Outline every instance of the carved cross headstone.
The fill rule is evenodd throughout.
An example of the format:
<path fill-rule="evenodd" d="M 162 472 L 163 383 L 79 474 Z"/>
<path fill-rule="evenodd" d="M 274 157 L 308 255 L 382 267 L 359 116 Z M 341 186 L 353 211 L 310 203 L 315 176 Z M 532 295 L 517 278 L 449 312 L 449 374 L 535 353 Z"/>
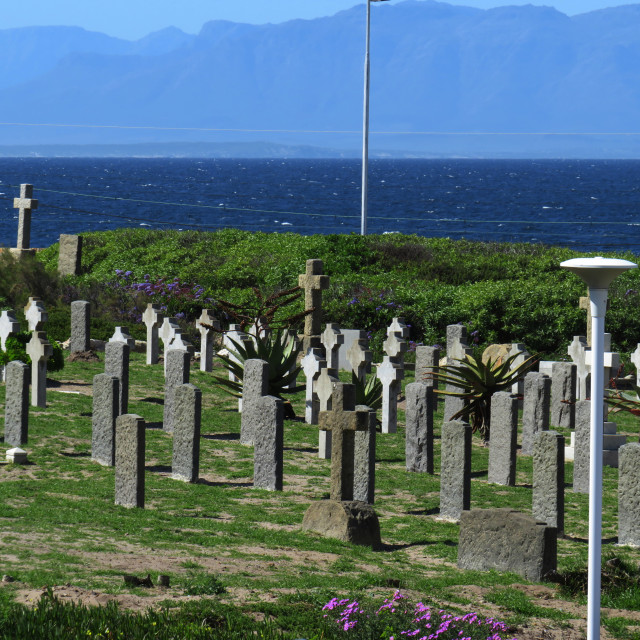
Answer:
<path fill-rule="evenodd" d="M 631 361 L 636 368 L 636 385 L 640 387 L 640 342 L 636 349 L 631 356 Z"/>
<path fill-rule="evenodd" d="M 47 360 L 52 355 L 53 351 L 51 344 L 47 341 L 45 332 L 34 331 L 31 339 L 27 346 L 26 351 L 32 361 L 31 368 L 31 382 L 32 388 L 31 405 L 37 407 L 46 408 L 46 380 Z"/>
<path fill-rule="evenodd" d="M 366 374 L 370 369 L 370 365 L 372 361 L 372 353 L 368 348 L 368 343 L 366 331 L 360 331 L 359 338 L 353 342 L 347 353 L 347 358 L 358 379 L 362 381 L 366 378 Z"/>
<path fill-rule="evenodd" d="M 33 186 L 30 184 L 20 184 L 20 198 L 14 198 L 14 208 L 19 209 L 19 217 L 17 241 L 17 249 L 30 249 L 31 212 L 38 208 L 38 200 L 33 198 Z"/>
<path fill-rule="evenodd" d="M 196 329 L 199 331 L 201 340 L 200 351 L 200 370 L 207 372 L 212 371 L 213 363 L 213 355 L 214 333 L 217 329 L 218 333 L 221 327 L 218 320 L 211 310 L 207 309 L 203 309 L 202 313 L 196 322 Z"/>
<path fill-rule="evenodd" d="M 392 362 L 403 367 L 404 357 L 404 353 L 407 351 L 408 345 L 406 340 L 402 338 L 400 333 L 393 332 L 388 334 L 387 338 L 383 344 L 384 352 Z"/>
<path fill-rule="evenodd" d="M 3 351 L 6 351 L 6 342 L 9 336 L 20 331 L 20 325 L 15 316 L 15 312 L 12 310 L 2 310 L 0 317 L 0 344 Z"/>
<path fill-rule="evenodd" d="M 391 325 L 387 329 L 387 337 L 394 333 L 399 335 L 400 338 L 407 340 L 409 337 L 409 328 L 406 324 L 404 318 L 400 317 L 395 317 L 397 318 L 393 318 Z"/>
<path fill-rule="evenodd" d="M 356 431 L 369 431 L 370 413 L 368 409 L 355 410 L 355 386 L 341 383 L 336 383 L 332 399 L 332 411 L 320 412 L 319 423 L 321 428 L 331 432 L 332 440 L 331 486 L 330 499 L 337 501 L 350 501 L 354 499 L 355 439 Z"/>
<path fill-rule="evenodd" d="M 124 326 L 116 326 L 113 336 L 109 340 L 109 342 L 120 342 L 128 345 L 131 351 L 135 346 L 135 339 L 131 336 L 129 332 L 128 327 Z"/>
<path fill-rule="evenodd" d="M 578 388 L 577 397 L 578 400 L 586 400 L 588 395 L 588 382 L 590 370 L 586 363 L 586 356 L 588 349 L 587 342 L 587 338 L 583 336 L 574 336 L 567 350 L 568 355 L 571 357 L 572 361 L 577 367 L 577 384 Z"/>
<path fill-rule="evenodd" d="M 331 369 L 323 368 L 316 382 L 315 389 L 319 404 L 319 411 L 331 411 L 331 400 L 335 384 L 339 382 L 337 370 Z M 318 457 L 322 459 L 331 459 L 331 434 L 325 430 L 320 429 L 319 434 L 319 448 Z"/>
<path fill-rule="evenodd" d="M 314 310 L 305 317 L 304 336 L 303 350 L 306 354 L 307 349 L 311 346 L 311 337 L 317 337 L 319 342 L 319 336 L 321 332 L 322 312 L 322 291 L 329 288 L 329 277 L 322 274 L 323 270 L 323 261 L 317 260 L 307 260 L 305 274 L 300 275 L 298 281 L 299 286 L 303 288 L 305 292 L 305 311 Z"/>
<path fill-rule="evenodd" d="M 327 323 L 325 330 L 322 335 L 322 344 L 324 347 L 326 356 L 327 364 L 330 369 L 338 370 L 339 366 L 339 351 L 340 345 L 344 344 L 344 337 L 337 323 Z"/>
<path fill-rule="evenodd" d="M 36 331 L 40 330 L 42 324 L 48 321 L 48 315 L 42 302 L 40 299 L 34 297 L 30 297 L 27 304 L 24 308 L 25 317 L 28 323 L 29 331 Z"/>
<path fill-rule="evenodd" d="M 176 331 L 180 331 L 180 327 L 176 319 L 171 317 L 164 317 L 162 324 L 159 331 L 159 337 L 163 344 L 163 348 L 165 352 L 168 351 L 169 347 L 175 336 Z"/>
<path fill-rule="evenodd" d="M 156 304 L 148 303 L 147 308 L 141 317 L 147 329 L 146 364 L 148 365 L 157 364 L 159 357 L 159 331 L 165 316 L 160 311 L 160 306 Z"/>
<path fill-rule="evenodd" d="M 306 378 L 305 415 L 305 422 L 308 424 L 317 424 L 319 410 L 320 410 L 318 397 L 314 387 L 316 381 L 319 377 L 322 369 L 326 369 L 327 363 L 323 358 L 322 350 L 318 348 L 311 348 L 301 362 L 302 368 Z"/>
<path fill-rule="evenodd" d="M 382 433 L 397 433 L 397 400 L 401 387 L 401 382 L 404 377 L 404 370 L 401 365 L 391 360 L 389 356 L 385 356 L 382 363 L 378 368 L 377 375 L 383 386 L 383 394 L 381 414 L 382 422 Z"/>

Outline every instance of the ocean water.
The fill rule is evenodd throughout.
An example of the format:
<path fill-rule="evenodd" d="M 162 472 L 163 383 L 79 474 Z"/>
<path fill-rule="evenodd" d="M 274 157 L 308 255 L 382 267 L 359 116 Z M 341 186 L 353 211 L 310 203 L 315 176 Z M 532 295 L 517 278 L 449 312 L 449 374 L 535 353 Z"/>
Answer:
<path fill-rule="evenodd" d="M 18 217 L 12 203 L 21 183 L 31 183 L 40 206 L 32 215 L 32 247 L 45 247 L 57 241 L 60 233 L 76 233 L 125 227 L 167 228 L 211 230 L 228 227 L 269 232 L 295 232 L 303 234 L 360 233 L 360 162 L 351 160 L 197 159 L 136 158 L 110 159 L 26 158 L 0 160 L 0 246 L 15 246 Z M 640 254 L 640 161 L 528 160 L 387 160 L 370 162 L 368 221 L 368 233 L 415 233 L 423 236 L 560 245 L 586 251 L 630 250 Z"/>

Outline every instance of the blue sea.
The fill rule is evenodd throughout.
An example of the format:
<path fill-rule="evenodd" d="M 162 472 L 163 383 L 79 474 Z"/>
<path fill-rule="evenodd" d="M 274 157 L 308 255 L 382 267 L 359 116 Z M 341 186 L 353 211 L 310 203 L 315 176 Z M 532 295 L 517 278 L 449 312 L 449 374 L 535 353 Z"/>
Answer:
<path fill-rule="evenodd" d="M 360 233 L 361 165 L 355 160 L 211 159 L 124 158 L 120 159 L 52 158 L 0 159 L 0 245 L 15 246 L 18 220 L 13 204 L 21 183 L 32 183 L 40 207 L 32 214 L 32 247 L 45 247 L 57 241 L 59 233 L 76 233 L 125 227 L 213 230 L 228 227 L 269 232 L 296 232 L 302 234 Z M 371 160 L 369 178 L 368 233 L 413 233 L 423 236 L 558 245 L 586 251 L 630 250 L 640 254 L 640 161 L 540 160 L 401 160 Z"/>

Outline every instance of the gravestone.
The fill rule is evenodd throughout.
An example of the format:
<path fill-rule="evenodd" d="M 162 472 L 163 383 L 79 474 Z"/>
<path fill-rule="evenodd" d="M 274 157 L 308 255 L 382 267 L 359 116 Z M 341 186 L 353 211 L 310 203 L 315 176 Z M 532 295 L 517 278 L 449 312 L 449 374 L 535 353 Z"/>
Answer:
<path fill-rule="evenodd" d="M 31 359 L 31 405 L 37 407 L 46 408 L 46 391 L 47 361 L 53 352 L 53 348 L 47 340 L 45 332 L 41 331 L 33 331 L 31 339 L 27 345 L 26 351 Z"/>
<path fill-rule="evenodd" d="M 376 412 L 365 405 L 357 405 L 353 408 L 357 411 L 367 411 L 369 415 L 368 429 L 355 432 L 354 451 L 354 500 L 373 504 L 375 499 L 375 462 L 376 440 Z"/>
<path fill-rule="evenodd" d="M 6 367 L 5 407 L 4 440 L 5 445 L 11 445 L 17 447 L 27 444 L 28 438 L 29 389 L 29 376 L 30 366 L 19 361 L 11 361 Z"/>
<path fill-rule="evenodd" d="M 325 330 L 322 334 L 322 344 L 324 348 L 328 368 L 333 369 L 337 371 L 339 367 L 339 354 L 340 348 L 344 343 L 344 336 L 340 329 L 339 325 L 335 323 L 327 323 Z"/>
<path fill-rule="evenodd" d="M 176 334 L 180 332 L 180 327 L 176 319 L 172 317 L 164 317 L 162 324 L 159 331 L 159 338 L 163 344 L 164 366 L 165 377 L 166 376 L 167 366 L 166 359 L 166 355 L 171 346 Z"/>
<path fill-rule="evenodd" d="M 439 368 L 440 354 L 440 347 L 424 346 L 420 345 L 416 349 L 415 378 L 416 382 L 421 382 L 434 389 L 438 389 L 438 384 L 437 379 L 433 377 L 433 374 L 438 372 Z"/>
<path fill-rule="evenodd" d="M 105 373 L 111 376 L 117 377 L 119 381 L 119 406 L 118 415 L 123 415 L 127 413 L 128 409 L 129 373 L 130 348 L 127 343 L 118 341 L 114 342 L 105 343 Z"/>
<path fill-rule="evenodd" d="M 591 402 L 587 400 L 576 402 L 575 419 L 574 461 L 573 470 L 573 493 L 589 493 L 590 446 L 590 432 Z"/>
<path fill-rule="evenodd" d="M 176 422 L 176 417 L 175 392 L 178 387 L 189 383 L 190 369 L 190 354 L 185 350 L 169 348 L 165 353 L 166 374 L 165 378 L 164 395 L 163 430 L 168 433 L 173 433 Z"/>
<path fill-rule="evenodd" d="M 471 480 L 471 440 L 472 432 L 469 424 L 459 421 L 452 421 L 443 423 L 441 435 L 441 471 L 440 506 L 439 519 L 454 522 L 459 521 L 462 513 L 470 508 Z"/>
<path fill-rule="evenodd" d="M 329 277 L 323 274 L 323 261 L 317 260 L 307 260 L 305 274 L 300 275 L 298 281 L 299 287 L 303 288 L 305 292 L 305 311 L 313 310 L 305 318 L 303 345 L 303 353 L 306 353 L 309 348 L 314 347 L 320 347 L 321 343 L 320 339 L 322 318 L 322 291 L 329 288 Z"/>
<path fill-rule="evenodd" d="M 541 431 L 534 437 L 533 454 L 533 483 L 532 514 L 535 519 L 557 529 L 557 534 L 562 535 L 564 531 L 564 485 L 565 481 L 564 464 L 564 453 L 565 437 L 553 431 Z"/>
<path fill-rule="evenodd" d="M 90 302 L 80 300 L 71 303 L 71 334 L 69 346 L 71 354 L 79 352 L 85 352 L 90 350 Z"/>
<path fill-rule="evenodd" d="M 82 253 L 82 247 L 83 241 L 82 236 L 77 235 L 61 234 L 59 238 L 58 272 L 61 277 L 81 275 Z"/>
<path fill-rule="evenodd" d="M 200 316 L 196 322 L 196 328 L 200 334 L 200 370 L 206 372 L 211 372 L 213 367 L 214 336 L 216 331 L 220 333 L 221 327 L 219 322 L 212 310 L 207 309 L 203 309 Z"/>
<path fill-rule="evenodd" d="M 460 324 L 447 326 L 447 366 L 460 364 L 459 360 L 463 360 L 472 352 L 467 343 L 467 330 L 465 326 Z M 465 399 L 446 395 L 444 406 L 444 422 L 449 422 L 453 416 L 464 408 L 465 404 Z M 446 388 L 447 391 L 459 391 L 459 388 L 447 383 Z"/>
<path fill-rule="evenodd" d="M 115 504 L 129 508 L 144 508 L 145 482 L 145 423 L 143 418 L 134 414 L 119 415 L 116 421 L 115 487 Z"/>
<path fill-rule="evenodd" d="M 619 353 L 611 352 L 611 334 L 605 333 L 604 343 L 603 364 L 604 371 L 603 374 L 603 393 L 610 387 L 611 378 L 617 376 L 621 363 L 620 357 Z M 589 349 L 585 355 L 586 366 L 591 370 L 593 352 Z M 605 402 L 603 406 L 605 416 L 607 415 L 609 407 Z"/>
<path fill-rule="evenodd" d="M 521 454 L 526 455 L 532 455 L 534 439 L 537 433 L 549 430 L 551 386 L 551 378 L 537 372 L 529 372 L 524 378 L 524 393 L 522 419 L 522 437 Z"/>
<path fill-rule="evenodd" d="M 147 329 L 146 352 L 146 364 L 149 365 L 157 364 L 159 357 L 159 332 L 164 320 L 164 317 L 160 310 L 160 305 L 148 303 L 145 311 L 141 317 Z"/>
<path fill-rule="evenodd" d="M 487 483 L 515 486 L 518 409 L 518 398 L 508 392 L 498 392 L 493 394 L 491 401 L 490 435 L 488 473 Z"/>
<path fill-rule="evenodd" d="M 119 390 L 120 382 L 117 376 L 104 373 L 94 376 L 93 381 L 92 439 L 92 450 L 91 459 L 105 466 L 113 466 L 115 463 L 116 421 L 119 414 Z"/>
<path fill-rule="evenodd" d="M 358 339 L 353 341 L 347 353 L 347 358 L 352 370 L 360 381 L 366 380 L 366 374 L 370 371 L 372 359 L 372 353 L 368 348 L 367 332 L 360 330 Z"/>
<path fill-rule="evenodd" d="M 332 410 L 332 404 L 331 400 L 335 384 L 339 382 L 337 371 L 331 369 L 323 368 L 316 383 L 316 393 L 318 397 L 319 407 L 319 412 Z M 321 428 L 319 431 L 319 448 L 318 457 L 322 459 L 331 459 L 331 433 Z"/>
<path fill-rule="evenodd" d="M 284 446 L 283 435 L 284 405 L 282 400 L 273 396 L 264 395 L 257 399 L 255 404 L 256 420 L 254 435 L 254 476 L 253 487 L 275 491 L 283 491 L 283 450 Z"/>
<path fill-rule="evenodd" d="M 37 199 L 33 199 L 33 186 L 30 184 L 20 184 L 20 198 L 14 198 L 14 203 L 13 207 L 19 210 L 19 216 L 17 242 L 16 246 L 18 250 L 30 249 L 31 214 L 33 210 L 37 209 L 39 204 Z"/>
<path fill-rule="evenodd" d="M 381 418 L 382 424 L 382 433 L 397 433 L 397 404 L 398 396 L 401 390 L 401 382 L 404 377 L 404 371 L 403 366 L 391 360 L 389 356 L 384 356 L 382 364 L 378 367 L 377 376 L 381 382 L 383 391 L 382 398 Z"/>
<path fill-rule="evenodd" d="M 433 388 L 422 382 L 415 382 L 407 385 L 405 389 L 406 401 L 406 471 L 434 474 L 434 449 L 433 416 L 435 406 Z"/>
<path fill-rule="evenodd" d="M 636 368 L 636 386 L 640 386 L 640 342 L 636 349 L 632 354 L 630 359 L 632 363 Z"/>
<path fill-rule="evenodd" d="M 587 311 L 587 320 L 586 324 L 587 342 L 587 347 L 591 348 L 592 342 L 592 320 L 590 300 L 589 294 L 588 296 L 580 297 L 579 300 L 579 309 Z M 607 310 L 609 307 L 609 303 L 607 300 Z"/>
<path fill-rule="evenodd" d="M 2 351 L 6 351 L 6 342 L 10 335 L 20 332 L 20 325 L 15 316 L 15 312 L 12 310 L 3 310 L 0 315 L 0 345 Z M 0 382 L 4 380 L 4 374 L 5 368 L 4 366 L 0 366 Z"/>
<path fill-rule="evenodd" d="M 391 361 L 399 365 L 404 369 L 404 355 L 408 347 L 407 341 L 401 336 L 401 331 L 396 332 L 390 332 L 383 344 L 384 353 L 388 356 Z"/>
<path fill-rule="evenodd" d="M 508 508 L 497 509 L 475 509 L 463 513 L 460 520 L 460 532 L 458 544 L 458 567 L 465 570 L 486 571 L 494 570 L 515 573 L 533 582 L 541 582 L 547 574 L 557 569 L 557 529 L 538 522 L 532 517 Z"/>
<path fill-rule="evenodd" d="M 41 330 L 44 323 L 48 321 L 48 315 L 44 306 L 44 305 L 40 299 L 31 296 L 24 308 L 25 317 L 27 321 L 28 327 L 30 332 Z"/>
<path fill-rule="evenodd" d="M 135 347 L 135 339 L 131 336 L 129 332 L 128 327 L 124 326 L 116 326 L 113 335 L 109 340 L 110 343 L 120 342 L 126 344 L 129 348 L 131 352 Z"/>
<path fill-rule="evenodd" d="M 628 443 L 619 449 L 618 510 L 618 544 L 640 547 L 640 443 Z"/>
<path fill-rule="evenodd" d="M 568 347 L 567 352 L 576 366 L 577 400 L 586 400 L 590 390 L 590 368 L 586 363 L 586 356 L 588 348 L 587 343 L 587 338 L 583 336 L 574 336 L 572 341 Z"/>
<path fill-rule="evenodd" d="M 318 424 L 318 414 L 320 409 L 318 396 L 315 388 L 317 380 L 322 370 L 327 368 L 327 362 L 323 358 L 322 348 L 313 348 L 308 350 L 307 355 L 302 359 L 301 364 L 306 380 L 305 409 L 305 422 L 308 424 Z"/>
<path fill-rule="evenodd" d="M 577 372 L 577 368 L 575 364 L 566 362 L 554 362 L 552 370 L 551 411 L 550 421 L 552 425 L 560 427 L 574 429 L 575 420 L 576 380 Z"/>
<path fill-rule="evenodd" d="M 337 382 L 332 397 L 332 411 L 321 412 L 319 417 L 320 427 L 332 432 L 331 499 L 314 502 L 306 512 L 303 522 L 303 528 L 346 541 L 376 548 L 381 544 L 378 518 L 370 505 L 363 501 L 354 499 L 359 486 L 367 492 L 373 500 L 371 488 L 373 481 L 370 477 L 374 472 L 371 463 L 372 449 L 361 448 L 359 454 L 356 448 L 356 432 L 368 433 L 370 438 L 362 438 L 371 444 L 372 412 L 366 407 L 355 407 L 355 386 Z M 365 478 L 355 475 L 362 470 L 369 476 Z"/>
<path fill-rule="evenodd" d="M 258 359 L 247 359 L 244 364 L 244 373 L 242 390 L 243 408 L 241 420 L 240 443 L 246 445 L 254 445 L 256 426 L 260 419 L 259 399 L 269 394 L 269 366 L 268 362 Z"/>
<path fill-rule="evenodd" d="M 175 387 L 173 391 L 173 440 L 172 479 L 193 483 L 197 482 L 199 477 L 200 443 L 202 394 L 199 388 L 187 383 Z"/>

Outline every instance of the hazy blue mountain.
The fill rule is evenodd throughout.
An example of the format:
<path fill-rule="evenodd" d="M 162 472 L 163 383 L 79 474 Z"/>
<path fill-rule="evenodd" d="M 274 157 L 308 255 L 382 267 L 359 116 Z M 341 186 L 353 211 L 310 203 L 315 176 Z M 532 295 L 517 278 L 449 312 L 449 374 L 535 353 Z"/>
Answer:
<path fill-rule="evenodd" d="M 34 62 L 47 48 L 33 34 L 19 45 L 20 30 L 0 31 L 0 47 L 13 34 L 14 62 L 0 62 L 0 79 L 12 77 L 14 84 L 0 92 L 0 122 L 37 122 L 235 130 L 226 132 L 0 127 L 0 139 L 6 144 L 138 143 L 181 141 L 219 142 L 265 140 L 280 144 L 358 149 L 358 133 L 244 133 L 236 130 L 358 131 L 361 127 L 364 30 L 364 7 L 358 6 L 331 17 L 258 26 L 219 21 L 208 23 L 196 37 L 169 29 L 132 43 L 74 29 L 45 32 L 56 59 L 48 69 Z M 560 133 L 579 134 L 598 132 L 620 133 L 640 131 L 640 5 L 630 5 L 569 17 L 549 7 L 519 6 L 482 10 L 426 0 L 411 0 L 393 5 L 372 6 L 372 59 L 371 130 L 390 132 Z M 617 138 L 560 138 L 511 136 L 464 138 L 372 134 L 373 150 L 398 149 L 429 154 L 448 149 L 457 154 L 482 154 L 482 149 L 503 148 L 510 154 L 532 150 L 575 148 L 615 154 Z M 626 140 L 618 146 L 627 156 L 632 145 Z M 35 78 L 36 67 L 44 71 Z"/>

